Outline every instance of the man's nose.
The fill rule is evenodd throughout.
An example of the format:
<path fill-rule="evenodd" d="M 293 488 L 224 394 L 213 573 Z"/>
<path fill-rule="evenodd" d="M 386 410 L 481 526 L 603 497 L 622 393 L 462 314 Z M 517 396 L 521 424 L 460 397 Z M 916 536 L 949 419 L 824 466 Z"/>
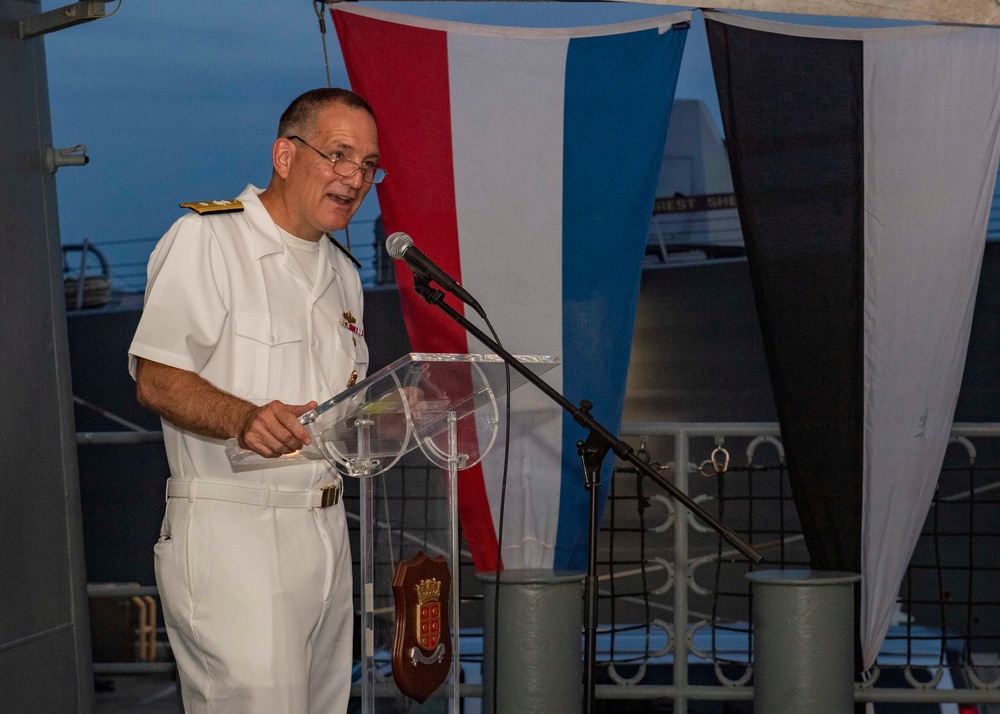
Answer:
<path fill-rule="evenodd" d="M 348 177 L 344 177 L 343 181 L 355 188 L 360 190 L 364 186 L 363 173 L 363 169 L 359 167 Z"/>

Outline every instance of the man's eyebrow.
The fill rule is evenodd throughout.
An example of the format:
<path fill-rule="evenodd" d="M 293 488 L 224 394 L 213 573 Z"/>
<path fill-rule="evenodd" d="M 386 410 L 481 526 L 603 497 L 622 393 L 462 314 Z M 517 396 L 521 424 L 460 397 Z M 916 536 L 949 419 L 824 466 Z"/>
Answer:
<path fill-rule="evenodd" d="M 328 144 L 323 144 L 323 151 L 327 153 L 339 152 L 343 153 L 348 152 L 354 149 L 353 145 L 345 142 L 335 141 Z"/>
<path fill-rule="evenodd" d="M 334 150 L 343 151 L 350 151 L 355 149 L 354 145 L 340 141 L 336 141 L 329 146 L 328 153 Z M 363 158 L 368 159 L 376 159 L 380 158 L 379 151 L 374 151 Z"/>

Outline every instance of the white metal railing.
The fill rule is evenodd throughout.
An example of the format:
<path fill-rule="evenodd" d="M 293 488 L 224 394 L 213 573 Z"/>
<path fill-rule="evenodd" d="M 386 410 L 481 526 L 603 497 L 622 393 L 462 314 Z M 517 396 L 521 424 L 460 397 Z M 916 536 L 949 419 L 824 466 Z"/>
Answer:
<path fill-rule="evenodd" d="M 694 649 L 693 631 L 704 623 L 691 626 L 688 605 L 689 590 L 698 587 L 693 578 L 693 567 L 697 562 L 689 554 L 688 532 L 696 524 L 687 509 L 675 502 L 672 522 L 674 555 L 672 585 L 673 618 L 670 637 L 673 648 L 673 685 L 643 685 L 641 681 L 598 686 L 598 697 L 604 699 L 625 699 L 670 698 L 674 700 L 674 712 L 686 714 L 689 700 L 731 701 L 753 699 L 753 689 L 743 681 L 721 683 L 717 686 L 694 686 L 689 683 L 689 656 L 701 654 Z M 689 475 L 699 471 L 707 462 L 694 460 L 691 451 L 691 438 L 711 437 L 718 444 L 727 437 L 747 437 L 751 439 L 748 449 L 748 460 L 755 448 L 765 441 L 771 443 L 783 457 L 778 423 L 704 423 L 632 422 L 622 424 L 620 435 L 630 441 L 639 441 L 648 449 L 649 440 L 664 436 L 671 444 L 671 461 L 662 463 L 672 472 L 675 485 L 686 493 L 690 492 Z M 966 679 L 974 684 L 973 688 L 939 689 L 915 687 L 909 688 L 873 688 L 874 681 L 856 686 L 855 700 L 859 702 L 1000 703 L 1000 678 L 985 682 L 970 671 Z M 952 441 L 963 444 L 973 461 L 976 453 L 971 438 L 1000 438 L 1000 423 L 955 423 L 952 430 Z"/>
<path fill-rule="evenodd" d="M 673 562 L 667 565 L 672 572 L 666 587 L 662 588 L 664 598 L 672 597 L 672 622 L 664 623 L 672 657 L 673 685 L 643 684 L 642 677 L 618 679 L 624 683 L 597 685 L 596 695 L 600 700 L 672 698 L 675 712 L 686 714 L 689 701 L 735 701 L 753 699 L 753 689 L 746 684 L 750 672 L 739 681 L 722 683 L 716 686 L 694 685 L 689 682 L 689 657 L 703 655 L 695 646 L 695 630 L 710 624 L 706 622 L 690 623 L 689 590 L 703 591 L 693 577 L 699 559 L 691 557 L 689 549 L 689 529 L 704 529 L 683 506 L 673 503 Z M 629 441 L 646 443 L 657 438 L 666 439 L 670 446 L 671 461 L 662 467 L 671 470 L 676 487 L 690 493 L 689 475 L 697 472 L 706 462 L 693 460 L 691 439 L 716 439 L 749 437 L 748 456 L 763 443 L 770 444 L 781 459 L 780 429 L 776 423 L 700 423 L 632 422 L 622 424 L 621 435 Z M 871 682 L 856 687 L 855 700 L 859 702 L 899 702 L 1000 704 L 1000 679 L 984 680 L 973 673 L 966 679 L 974 685 L 970 688 L 937 689 L 931 688 L 874 688 Z M 952 441 L 963 444 L 973 461 L 976 453 L 972 439 L 1000 438 L 1000 423 L 958 423 L 953 426 Z M 159 432 L 119 432 L 115 433 L 78 433 L 79 445 L 154 442 L 163 438 Z M 96 663 L 94 671 L 102 673 L 151 673 L 173 668 L 169 663 L 147 662 L 143 663 Z M 482 695 L 481 684 L 462 684 L 460 696 L 476 698 Z M 156 588 L 140 587 L 128 595 L 149 595 Z"/>

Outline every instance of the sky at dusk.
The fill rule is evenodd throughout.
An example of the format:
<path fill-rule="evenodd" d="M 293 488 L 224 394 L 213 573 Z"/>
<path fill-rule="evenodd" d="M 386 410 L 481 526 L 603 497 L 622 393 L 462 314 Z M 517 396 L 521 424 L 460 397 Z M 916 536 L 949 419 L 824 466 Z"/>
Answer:
<path fill-rule="evenodd" d="M 234 197 L 249 183 L 264 187 L 270 177 L 270 148 L 280 114 L 295 95 L 326 83 L 321 37 L 313 4 L 307 0 L 256 2 L 215 1 L 206 3 L 125 0 L 115 15 L 45 36 L 54 146 L 62 148 L 85 143 L 91 160 L 87 166 L 59 168 L 57 182 L 61 236 L 64 245 L 88 240 L 102 245 L 114 264 L 115 286 L 141 285 L 145 262 L 156 240 L 182 213 L 179 202 Z M 531 26 L 569 26 L 605 24 L 677 12 L 675 7 L 613 3 L 569 3 L 383 2 L 366 4 L 396 12 L 480 23 Z M 715 101 L 704 30 L 699 21 L 689 36 L 677 96 Z M 379 211 L 373 190 L 355 217 L 351 237 L 354 244 L 371 242 L 372 224 Z M 332 85 L 349 86 L 335 32 L 327 12 L 327 41 Z M 44 10 L 64 5 L 47 1 Z"/>
<path fill-rule="evenodd" d="M 313 3 L 309 0 L 181 2 L 141 0 L 124 0 L 115 15 L 45 36 L 54 146 L 87 145 L 90 165 L 62 168 L 56 173 L 62 243 L 79 243 L 86 239 L 103 246 L 114 264 L 115 287 L 143 286 L 145 261 L 157 238 L 182 214 L 179 202 L 235 197 L 249 182 L 264 187 L 270 177 L 270 150 L 281 111 L 302 91 L 326 84 L 321 37 Z M 624 3 L 500 2 L 375 2 L 363 4 L 395 12 L 484 24 L 565 27 L 613 23 L 674 13 L 680 7 Z M 704 100 L 719 123 L 719 115 L 703 22 L 696 11 L 678 79 L 676 97 Z M 364 260 L 359 243 L 372 243 L 372 225 L 379 212 L 374 190 L 356 215 L 351 237 L 357 254 Z M 333 86 L 349 86 L 332 22 L 327 11 L 327 45 Z M 64 0 L 45 0 L 44 11 L 64 5 Z"/>

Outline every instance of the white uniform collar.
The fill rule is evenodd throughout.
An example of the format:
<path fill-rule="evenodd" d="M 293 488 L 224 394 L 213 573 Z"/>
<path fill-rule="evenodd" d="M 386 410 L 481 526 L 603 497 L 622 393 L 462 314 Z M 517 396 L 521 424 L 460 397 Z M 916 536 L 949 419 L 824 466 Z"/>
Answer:
<path fill-rule="evenodd" d="M 254 238 L 254 257 L 258 260 L 267 255 L 287 252 L 285 243 L 276 224 L 258 196 L 264 191 L 250 184 L 237 198 L 244 206 L 244 214 L 252 230 Z M 314 298 L 322 295 L 332 282 L 340 276 L 334 262 L 337 251 L 333 249 L 329 242 L 321 239 L 321 257 L 318 264 L 312 293 Z M 286 255 L 285 264 L 294 273 L 298 274 L 304 283 L 309 283 L 300 267 L 293 257 Z"/>
<path fill-rule="evenodd" d="M 244 204 L 244 214 L 251 227 L 254 240 L 254 257 L 258 259 L 270 254 L 284 252 L 284 243 L 279 233 L 275 223 L 259 198 L 263 190 L 249 184 L 246 189 L 236 198 Z"/>

